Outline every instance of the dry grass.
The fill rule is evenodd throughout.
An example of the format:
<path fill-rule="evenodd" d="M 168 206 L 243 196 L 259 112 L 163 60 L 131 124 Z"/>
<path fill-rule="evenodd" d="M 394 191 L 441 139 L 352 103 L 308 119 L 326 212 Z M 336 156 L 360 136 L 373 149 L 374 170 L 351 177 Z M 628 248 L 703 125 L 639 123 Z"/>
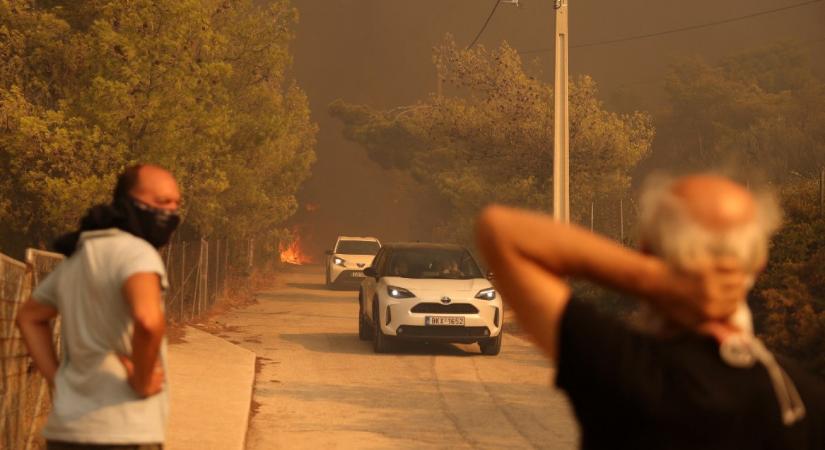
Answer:
<path fill-rule="evenodd" d="M 235 328 L 216 320 L 220 316 L 235 309 L 241 308 L 258 303 L 254 294 L 260 290 L 276 286 L 280 280 L 276 275 L 277 271 L 274 267 L 257 270 L 250 276 L 233 276 L 228 279 L 224 295 L 219 298 L 216 303 L 205 312 L 186 321 L 170 320 L 167 330 L 169 343 L 180 343 L 185 342 L 185 326 L 193 326 L 201 330 L 214 335 L 224 335 L 228 332 L 237 332 Z"/>

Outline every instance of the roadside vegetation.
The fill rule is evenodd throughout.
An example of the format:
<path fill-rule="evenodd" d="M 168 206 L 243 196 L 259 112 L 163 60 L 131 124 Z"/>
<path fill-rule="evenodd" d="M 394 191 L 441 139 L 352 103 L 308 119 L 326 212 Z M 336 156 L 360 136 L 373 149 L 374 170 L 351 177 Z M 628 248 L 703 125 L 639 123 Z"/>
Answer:
<path fill-rule="evenodd" d="M 231 237 L 235 239 L 261 238 L 259 242 L 277 243 L 275 239 L 284 232 L 278 227 L 297 210 L 296 190 L 309 175 L 314 158 L 316 126 L 310 119 L 307 98 L 290 74 L 291 58 L 289 47 L 298 13 L 286 0 L 277 0 L 264 7 L 253 1 L 147 0 L 128 2 L 97 0 L 80 2 L 56 1 L 0 0 L 0 174 L 0 248 L 14 254 L 26 246 L 46 246 L 56 234 L 72 229 L 87 206 L 107 200 L 116 174 L 126 166 L 138 162 L 154 162 L 171 169 L 181 182 L 185 197 L 183 233 L 189 236 Z"/>

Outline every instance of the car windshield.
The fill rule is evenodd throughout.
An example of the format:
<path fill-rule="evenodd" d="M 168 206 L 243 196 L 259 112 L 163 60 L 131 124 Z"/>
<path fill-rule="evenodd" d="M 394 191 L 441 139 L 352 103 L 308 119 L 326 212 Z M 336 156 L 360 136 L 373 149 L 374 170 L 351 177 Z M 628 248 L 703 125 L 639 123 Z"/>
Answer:
<path fill-rule="evenodd" d="M 376 255 L 380 248 L 380 244 L 375 241 L 349 240 L 342 240 L 338 242 L 335 253 L 350 255 Z"/>
<path fill-rule="evenodd" d="M 462 249 L 419 248 L 415 249 L 402 249 L 394 250 L 391 255 L 386 267 L 386 276 L 397 276 L 406 278 L 429 279 L 466 279 L 483 278 L 481 271 L 469 251 Z"/>

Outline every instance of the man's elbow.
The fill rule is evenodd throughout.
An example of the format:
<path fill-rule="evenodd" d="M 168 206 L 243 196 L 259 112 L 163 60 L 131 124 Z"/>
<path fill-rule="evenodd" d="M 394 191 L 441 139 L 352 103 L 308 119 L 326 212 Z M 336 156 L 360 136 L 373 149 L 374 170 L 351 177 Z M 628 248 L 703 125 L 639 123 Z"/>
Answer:
<path fill-rule="evenodd" d="M 17 314 L 14 320 L 16 325 L 18 329 L 22 330 L 28 326 L 31 321 L 30 320 L 27 310 L 23 307 Z"/>
<path fill-rule="evenodd" d="M 42 317 L 45 314 L 37 312 L 37 306 L 32 299 L 26 302 L 25 302 L 18 311 L 14 321 L 18 328 L 22 330 L 25 327 L 30 327 L 37 324 L 48 323 L 49 319 Z"/>
<path fill-rule="evenodd" d="M 490 248 L 495 243 L 499 241 L 501 236 L 500 227 L 507 213 L 507 207 L 495 204 L 484 207 L 478 217 L 476 223 L 476 239 L 480 248 Z"/>
<path fill-rule="evenodd" d="M 165 320 L 162 314 L 158 313 L 159 314 L 144 314 L 135 316 L 134 323 L 135 330 L 147 335 L 158 338 L 163 336 L 165 332 Z"/>

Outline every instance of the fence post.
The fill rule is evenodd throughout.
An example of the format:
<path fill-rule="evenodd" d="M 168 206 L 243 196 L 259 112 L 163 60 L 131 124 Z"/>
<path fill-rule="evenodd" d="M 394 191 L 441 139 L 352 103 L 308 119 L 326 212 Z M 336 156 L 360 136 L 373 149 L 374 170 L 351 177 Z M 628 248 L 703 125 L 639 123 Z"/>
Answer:
<path fill-rule="evenodd" d="M 590 218 L 590 228 L 591 234 L 594 230 L 594 201 L 591 201 Z"/>
<path fill-rule="evenodd" d="M 623 244 L 624 242 L 624 228 L 623 207 L 623 200 L 624 199 L 620 198 L 619 218 L 620 226 L 620 240 Z"/>
<path fill-rule="evenodd" d="M 185 265 L 186 259 L 186 252 L 187 242 L 182 240 L 181 260 L 180 271 L 180 285 L 179 287 L 180 291 L 178 299 L 179 299 L 179 319 L 182 323 L 184 319 L 184 301 L 186 294 L 186 269 Z"/>
<path fill-rule="evenodd" d="M 825 217 L 825 168 L 819 171 L 819 214 L 821 217 Z"/>
<path fill-rule="evenodd" d="M 217 302 L 218 299 L 220 274 L 219 275 L 220 263 L 220 239 L 215 239 L 215 260 L 214 283 L 213 281 L 214 291 L 213 304 Z"/>
<path fill-rule="evenodd" d="M 229 242 L 229 238 L 225 238 L 223 260 L 221 281 L 220 288 L 220 294 L 222 297 L 225 296 L 226 284 L 226 280 L 228 272 L 228 266 Z"/>
<path fill-rule="evenodd" d="M 193 299 L 191 308 L 190 319 L 195 316 L 195 310 L 198 300 L 198 296 L 200 285 L 200 273 L 201 269 L 200 260 L 200 252 L 197 264 L 196 262 L 195 273 Z M 199 248 L 199 253 L 201 250 Z"/>
<path fill-rule="evenodd" d="M 208 275 L 209 271 L 208 260 L 208 242 L 201 238 L 201 258 L 200 262 L 201 266 L 201 286 L 198 315 L 203 313 L 206 304 L 208 300 Z"/>
<path fill-rule="evenodd" d="M 250 238 L 248 242 L 248 263 L 247 268 L 249 273 L 251 273 L 254 263 L 254 238 Z"/>

